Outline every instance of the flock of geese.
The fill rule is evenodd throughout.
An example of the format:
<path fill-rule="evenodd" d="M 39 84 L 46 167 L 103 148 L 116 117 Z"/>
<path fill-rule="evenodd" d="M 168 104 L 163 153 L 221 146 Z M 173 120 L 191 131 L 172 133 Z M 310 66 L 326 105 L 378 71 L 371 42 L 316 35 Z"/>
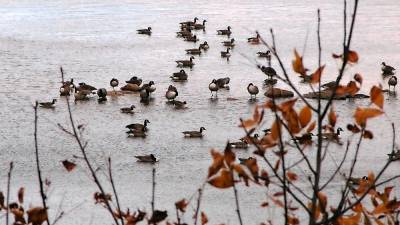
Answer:
<path fill-rule="evenodd" d="M 99 89 L 83 82 L 79 83 L 75 86 L 73 78 L 69 81 L 64 81 L 59 91 L 61 96 L 68 96 L 73 94 L 75 101 L 89 100 L 90 95 L 97 94 L 99 103 L 107 101 L 107 97 L 110 93 L 104 88 Z M 122 93 L 139 93 L 141 103 L 148 104 L 151 99 L 151 95 L 156 89 L 154 81 L 143 83 L 142 79 L 136 76 L 132 76 L 129 80 L 125 81 L 125 85 L 120 88 Z M 191 68 L 195 65 L 194 60 L 194 55 L 200 55 L 210 48 L 206 40 L 197 47 L 199 48 L 187 49 L 184 51 L 189 55 L 191 55 L 189 59 L 176 61 L 178 67 L 182 68 L 179 72 L 173 73 L 170 77 L 173 82 L 185 82 L 189 78 L 184 68 Z M 181 38 L 185 41 L 195 43 L 199 41 L 194 31 L 206 29 L 206 19 L 201 23 L 197 23 L 198 19 L 196 16 L 193 21 L 180 22 L 180 29 L 177 33 L 177 37 Z M 271 55 L 270 51 L 260 52 L 256 55 L 267 59 L 268 65 L 260 67 L 261 71 L 265 73 L 269 78 L 265 80 L 265 84 L 273 86 L 278 81 L 272 77 L 277 73 L 271 66 Z M 147 135 L 149 120 L 145 119 L 143 123 L 134 123 L 126 126 L 128 137 L 136 137 L 145 138 Z M 226 48 L 226 51 L 221 51 L 221 57 L 229 59 L 231 49 L 235 47 L 235 39 L 230 37 L 232 33 L 230 25 L 225 29 L 217 30 L 217 35 L 227 36 L 229 40 L 221 42 L 222 46 Z M 186 108 L 186 101 L 182 101 L 176 100 L 179 94 L 177 88 L 173 85 L 169 85 L 165 95 L 168 104 L 172 104 L 177 109 L 182 109 Z M 230 77 L 213 79 L 208 87 L 211 93 L 211 98 L 217 98 L 218 89 L 229 89 Z M 389 88 L 397 86 L 397 78 L 394 74 L 396 69 L 382 62 L 382 74 L 384 78 L 389 77 L 388 83 Z M 184 137 L 191 138 L 202 138 L 206 129 L 200 126 L 199 130 L 189 131 L 182 131 Z M 254 100 L 259 92 L 259 88 L 252 83 L 248 83 L 247 90 L 250 95 L 250 100 Z M 229 143 L 232 148 L 244 149 L 248 147 L 249 140 L 242 139 L 238 142 Z M 157 161 L 156 157 L 152 154 L 147 155 L 135 156 L 140 162 L 148 162 L 153 163 Z M 342 129 L 338 128 L 336 133 L 331 133 L 324 135 L 324 138 L 340 143 L 339 136 Z M 115 95 L 121 94 L 114 89 L 120 85 L 119 79 L 112 78 L 109 83 L 113 90 L 111 93 Z M 44 108 L 54 108 L 57 100 L 55 98 L 50 102 L 39 102 L 39 105 Z M 121 113 L 134 114 L 135 105 L 131 105 L 120 109 Z M 251 37 L 247 39 L 248 43 L 253 44 L 257 44 L 261 43 L 260 35 L 257 33 L 255 37 Z M 138 34 L 151 36 L 153 28 L 149 28 L 136 30 Z M 312 134 L 297 141 L 306 141 L 311 138 Z M 257 133 L 251 138 L 256 139 L 260 138 Z M 267 134 L 271 131 L 268 129 L 263 131 Z"/>

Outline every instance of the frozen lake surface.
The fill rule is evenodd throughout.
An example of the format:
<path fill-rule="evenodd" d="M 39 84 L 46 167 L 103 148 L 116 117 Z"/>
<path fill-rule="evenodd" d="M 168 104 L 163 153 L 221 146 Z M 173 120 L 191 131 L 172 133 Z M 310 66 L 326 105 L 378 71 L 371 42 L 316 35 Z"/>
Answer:
<path fill-rule="evenodd" d="M 209 149 L 217 148 L 222 150 L 227 140 L 235 140 L 245 135 L 238 126 L 240 117 L 248 118 L 256 105 L 250 102 L 246 87 L 251 82 L 261 87 L 265 76 L 255 66 L 256 52 L 266 50 L 261 46 L 247 44 L 247 40 L 257 29 L 270 42 L 269 28 L 275 28 L 278 50 L 291 74 L 297 79 L 291 68 L 294 47 L 302 51 L 308 31 L 308 39 L 304 62 L 310 68 L 317 68 L 316 11 L 320 7 L 322 19 L 321 31 L 323 51 L 323 62 L 327 64 L 323 77 L 324 81 L 331 81 L 337 73 L 338 65 L 330 55 L 341 51 L 342 37 L 342 4 L 335 0 L 323 1 L 273 0 L 269 1 L 257 0 L 185 1 L 179 0 L 141 1 L 75 1 L 8 1 L 0 0 L 0 78 L 2 86 L 0 90 L 0 162 L 1 190 L 5 190 L 8 162 L 14 161 L 15 166 L 12 183 L 14 197 L 20 185 L 26 187 L 26 203 L 40 205 L 34 159 L 33 136 L 33 112 L 32 105 L 35 100 L 48 101 L 55 97 L 59 99 L 54 110 L 39 109 L 39 143 L 44 176 L 52 181 L 49 195 L 50 213 L 54 213 L 61 201 L 64 211 L 79 206 L 58 224 L 112 224 L 110 218 L 102 208 L 94 205 L 92 195 L 97 190 L 85 169 L 81 167 L 71 173 L 66 172 L 59 161 L 79 155 L 79 149 L 73 139 L 58 128 L 57 122 L 69 127 L 65 99 L 57 97 L 60 81 L 59 67 L 63 66 L 67 79 L 73 78 L 77 81 L 108 88 L 112 76 L 124 82 L 134 74 L 146 81 L 154 80 L 157 89 L 149 106 L 140 105 L 137 94 L 108 99 L 107 103 L 99 105 L 96 100 L 72 104 L 74 116 L 78 123 L 87 125 L 84 134 L 89 143 L 88 151 L 92 160 L 102 168 L 105 157 L 112 156 L 116 183 L 123 207 L 150 209 L 152 166 L 135 162 L 134 155 L 154 153 L 161 161 L 156 164 L 157 172 L 156 208 L 169 210 L 170 216 L 174 215 L 174 201 L 190 197 L 204 183 L 211 160 Z M 356 71 L 364 76 L 363 93 L 367 93 L 372 85 L 381 83 L 387 88 L 380 75 L 380 65 L 382 61 L 399 68 L 400 56 L 400 5 L 398 0 L 360 1 L 352 48 L 360 54 L 359 64 L 350 67 L 343 81 L 348 81 Z M 195 48 L 198 44 L 189 43 L 175 37 L 179 22 L 190 20 L 195 16 L 207 20 L 206 32 L 197 32 L 200 42 L 207 41 L 211 50 L 195 59 L 196 66 L 189 71 L 189 82 L 176 84 L 180 99 L 188 102 L 189 109 L 178 111 L 166 104 L 165 91 L 171 83 L 169 76 L 178 70 L 174 60 L 187 59 L 184 49 Z M 399 102 L 396 97 L 385 96 L 385 116 L 368 124 L 375 130 L 375 139 L 363 142 L 358 171 L 359 175 L 378 169 L 386 159 L 391 145 L 391 121 L 400 126 Z M 222 191 L 206 186 L 202 206 L 213 224 L 221 223 L 237 224 L 232 191 Z M 265 189 L 258 187 L 244 188 L 240 186 L 239 192 L 245 224 L 258 224 L 274 214 L 274 210 L 258 207 L 265 199 Z M 357 105 L 369 105 L 369 99 L 337 102 L 335 106 L 339 115 L 338 124 L 343 127 L 352 120 L 352 113 Z M 216 29 L 225 29 L 230 24 L 233 35 L 237 43 L 229 62 L 221 58 L 219 52 L 225 50 L 220 44 L 227 38 L 216 35 Z M 148 137 L 144 139 L 127 139 L 124 125 L 141 122 L 145 119 L 150 120 Z M 231 77 L 230 90 L 220 91 L 218 101 L 211 101 L 208 86 L 212 78 Z M 186 130 L 196 130 L 202 126 L 206 127 L 205 136 L 202 140 L 186 140 L 180 132 Z M 118 109 L 132 104 L 137 106 L 135 115 L 121 114 Z M 148 27 L 154 28 L 152 37 L 137 35 L 135 30 Z M 333 159 L 324 164 L 326 179 L 335 168 Z M 334 197 L 343 182 L 337 179 L 328 194 Z M 386 176 L 398 174 L 400 164 L 395 163 Z M 339 158 L 342 147 L 332 151 L 332 157 Z M 298 85 L 303 94 L 309 91 L 308 85 Z M 237 153 L 242 157 L 253 155 L 250 151 Z M 191 222 L 192 209 L 189 208 L 186 221 Z M 272 114 L 266 114 L 267 125 L 272 122 Z M 258 100 L 262 102 L 267 99 L 260 93 Z M 227 101 L 227 97 L 235 97 L 238 101 Z M 277 68 L 276 60 L 271 63 Z M 275 210 L 277 216 L 282 212 Z"/>

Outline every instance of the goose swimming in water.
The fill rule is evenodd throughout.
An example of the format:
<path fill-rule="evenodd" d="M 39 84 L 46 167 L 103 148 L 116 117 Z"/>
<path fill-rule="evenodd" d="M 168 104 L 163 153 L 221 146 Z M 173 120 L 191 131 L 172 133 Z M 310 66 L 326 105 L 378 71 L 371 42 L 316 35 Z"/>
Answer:
<path fill-rule="evenodd" d="M 132 107 L 128 107 L 122 108 L 120 109 L 121 113 L 133 114 L 134 113 L 133 109 L 134 111 L 134 108 L 137 108 L 133 105 L 130 106 Z"/>
<path fill-rule="evenodd" d="M 119 82 L 116 78 L 112 78 L 110 82 L 110 85 L 113 89 L 115 92 L 115 86 L 116 88 L 119 84 Z"/>
<path fill-rule="evenodd" d="M 195 25 L 198 19 L 196 16 L 193 20 L 194 21 L 190 21 L 182 22 L 179 24 L 182 26 L 189 26 L 190 27 Z"/>
<path fill-rule="evenodd" d="M 224 45 L 222 46 L 233 48 L 235 46 L 234 41 L 235 43 L 235 39 L 233 37 L 230 41 L 226 41 L 220 42 Z"/>
<path fill-rule="evenodd" d="M 152 31 L 151 32 L 152 28 L 150 27 L 146 28 L 148 29 L 138 29 L 137 32 L 139 34 L 151 35 Z"/>
<path fill-rule="evenodd" d="M 195 59 L 192 55 L 189 60 L 180 60 L 176 61 L 176 62 L 179 68 L 180 67 L 192 67 L 194 65 L 193 60 Z"/>
<path fill-rule="evenodd" d="M 201 55 L 202 51 L 201 53 L 202 48 L 200 45 L 199 48 L 191 49 L 187 49 L 185 50 L 187 54 L 197 55 Z"/>
<path fill-rule="evenodd" d="M 131 130 L 143 131 L 147 131 L 147 126 L 150 122 L 149 120 L 145 119 L 143 124 L 137 123 L 127 125 L 126 128 L 130 129 Z"/>
<path fill-rule="evenodd" d="M 176 109 L 182 109 L 186 108 L 186 106 L 187 102 L 185 101 L 180 101 L 174 100 L 173 103 Z"/>
<path fill-rule="evenodd" d="M 137 76 L 134 76 L 130 78 L 131 79 L 125 82 L 128 84 L 135 84 L 139 86 L 142 84 L 142 79 L 138 78 Z"/>
<path fill-rule="evenodd" d="M 256 33 L 256 37 L 252 37 L 248 38 L 248 42 L 252 44 L 259 44 L 260 42 L 260 36 L 258 32 Z"/>
<path fill-rule="evenodd" d="M 228 37 L 231 33 L 231 27 L 229 26 L 228 25 L 227 29 L 223 30 L 225 29 L 219 30 L 217 30 L 217 34 L 220 35 L 228 35 Z"/>
<path fill-rule="evenodd" d="M 229 58 L 231 56 L 230 51 L 231 48 L 229 46 L 226 51 L 221 51 L 221 57 L 225 58 Z"/>
<path fill-rule="evenodd" d="M 184 137 L 195 138 L 199 138 L 203 137 L 203 131 L 207 129 L 203 128 L 205 127 L 201 127 L 199 131 L 186 131 L 182 132 L 184 135 Z"/>
<path fill-rule="evenodd" d="M 50 102 L 39 102 L 39 106 L 43 108 L 54 108 L 55 106 L 55 102 L 56 104 L 57 99 L 54 99 Z"/>
<path fill-rule="evenodd" d="M 203 41 L 205 42 L 202 44 L 200 44 L 200 48 L 206 51 L 209 49 L 209 45 L 208 45 L 207 41 Z"/>
<path fill-rule="evenodd" d="M 155 156 L 152 154 L 148 154 L 150 155 L 146 155 L 136 156 L 134 157 L 138 159 L 138 162 L 150 163 L 154 163 L 158 161 L 157 160 Z"/>
<path fill-rule="evenodd" d="M 205 24 L 207 21 L 208 20 L 203 20 L 202 24 L 194 24 L 194 29 L 197 30 L 205 30 Z"/>
<path fill-rule="evenodd" d="M 180 72 L 173 73 L 173 74 L 170 78 L 174 81 L 186 81 L 188 77 L 188 76 L 184 70 L 182 70 L 184 69 L 180 70 Z"/>

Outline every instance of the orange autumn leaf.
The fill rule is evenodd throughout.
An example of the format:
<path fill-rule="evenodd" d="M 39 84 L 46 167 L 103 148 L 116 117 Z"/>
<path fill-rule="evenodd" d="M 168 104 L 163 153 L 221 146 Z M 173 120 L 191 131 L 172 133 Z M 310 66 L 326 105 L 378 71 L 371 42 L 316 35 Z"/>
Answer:
<path fill-rule="evenodd" d="M 321 76 L 323 71 L 325 67 L 325 65 L 322 66 L 315 71 L 311 76 L 311 82 L 312 84 L 319 83 L 320 81 Z"/>
<path fill-rule="evenodd" d="M 359 225 L 359 224 L 361 217 L 361 213 L 357 213 L 349 216 L 342 216 L 337 219 L 337 224 L 342 225 Z"/>
<path fill-rule="evenodd" d="M 335 94 L 341 96 L 347 94 L 347 87 L 342 85 L 338 85 L 336 90 Z"/>
<path fill-rule="evenodd" d="M 280 200 L 276 198 L 272 197 L 271 198 L 271 199 L 275 205 L 277 205 L 279 207 L 284 208 L 284 203 Z"/>
<path fill-rule="evenodd" d="M 283 113 L 283 116 L 284 118 L 287 122 L 288 127 L 290 132 L 294 134 L 296 134 L 300 132 L 301 130 L 299 123 L 299 118 L 296 111 L 292 108 L 291 107 L 288 111 Z"/>
<path fill-rule="evenodd" d="M 259 168 L 257 163 L 257 159 L 255 158 L 249 158 L 251 159 L 247 159 L 244 163 L 244 164 L 250 171 L 254 179 L 254 180 L 258 181 Z"/>
<path fill-rule="evenodd" d="M 205 213 L 202 211 L 201 214 L 201 224 L 204 225 L 208 223 L 208 219 Z"/>
<path fill-rule="evenodd" d="M 320 206 L 319 208 L 318 205 L 315 209 L 314 215 L 314 219 L 317 220 L 318 220 L 321 214 Z M 312 203 L 310 202 L 308 202 L 307 206 L 310 211 L 312 210 Z"/>
<path fill-rule="evenodd" d="M 296 59 L 292 60 L 292 66 L 294 71 L 302 76 L 306 75 L 306 70 L 303 64 L 303 59 L 298 53 L 296 49 L 294 51 L 295 58 Z"/>
<path fill-rule="evenodd" d="M 65 161 L 62 161 L 62 163 L 65 168 L 68 172 L 70 172 L 75 169 L 76 165 L 76 164 L 67 160 L 63 160 Z"/>
<path fill-rule="evenodd" d="M 326 211 L 327 203 L 328 200 L 326 195 L 324 193 L 320 192 L 318 192 L 318 198 L 320 205 L 320 209 L 324 211 Z"/>
<path fill-rule="evenodd" d="M 250 185 L 249 184 L 248 182 L 250 178 L 241 165 L 237 164 L 233 164 L 233 170 L 237 172 L 239 176 L 239 177 L 243 178 L 244 181 L 246 186 Z"/>
<path fill-rule="evenodd" d="M 296 225 L 300 224 L 300 220 L 296 217 L 288 216 L 288 222 L 287 220 L 288 224 L 294 225 Z"/>
<path fill-rule="evenodd" d="M 348 91 L 346 92 L 352 96 L 354 96 L 360 89 L 356 84 L 356 82 L 352 81 L 350 81 L 347 85 L 346 91 Z"/>
<path fill-rule="evenodd" d="M 229 166 L 234 162 L 236 158 L 235 154 L 231 149 L 230 145 L 228 143 L 224 151 L 224 159 L 227 165 Z"/>
<path fill-rule="evenodd" d="M 185 200 L 187 199 L 183 199 L 175 203 L 175 205 L 176 209 L 177 209 L 182 212 L 185 212 L 186 208 L 188 204 L 189 203 Z"/>
<path fill-rule="evenodd" d="M 281 131 L 281 123 L 279 121 L 275 120 L 271 128 L 271 132 L 270 135 L 272 139 L 273 140 L 277 140 L 279 136 L 279 134 Z"/>
<path fill-rule="evenodd" d="M 219 175 L 219 176 L 214 177 L 208 181 L 208 183 L 217 188 L 225 189 L 233 186 L 233 178 L 231 174 L 228 170 L 224 169 L 222 169 Z"/>
<path fill-rule="evenodd" d="M 374 137 L 372 132 L 368 130 L 365 130 L 363 136 L 365 139 L 373 139 L 373 137 Z"/>
<path fill-rule="evenodd" d="M 337 116 L 333 108 L 332 106 L 328 115 L 328 119 L 329 123 L 332 127 L 335 127 L 337 119 Z"/>
<path fill-rule="evenodd" d="M 294 105 L 298 99 L 297 98 L 293 98 L 293 99 L 286 101 L 282 103 L 281 104 L 279 108 L 280 108 L 282 112 L 286 112 L 293 108 Z"/>
<path fill-rule="evenodd" d="M 288 180 L 292 182 L 297 180 L 298 178 L 297 174 L 296 174 L 292 172 L 289 171 L 286 173 Z"/>
<path fill-rule="evenodd" d="M 25 188 L 23 187 L 21 187 L 18 192 L 18 200 L 20 204 L 23 204 L 24 200 L 24 194 Z"/>
<path fill-rule="evenodd" d="M 299 116 L 299 120 L 301 127 L 302 128 L 306 127 L 311 120 L 312 114 L 311 110 L 308 106 L 304 106 L 302 110 L 300 112 Z"/>
<path fill-rule="evenodd" d="M 360 84 L 362 84 L 363 80 L 362 75 L 358 73 L 354 75 L 354 80 L 356 81 Z"/>
<path fill-rule="evenodd" d="M 348 53 L 348 61 L 351 63 L 357 63 L 359 59 L 358 53 L 355 51 L 350 50 Z"/>
<path fill-rule="evenodd" d="M 243 120 L 239 127 L 243 127 L 247 129 L 249 129 L 256 126 L 257 125 L 261 122 L 264 114 L 264 110 L 263 109 L 260 113 L 259 108 L 258 106 L 254 108 L 253 117 L 249 119 L 245 120 Z"/>
<path fill-rule="evenodd" d="M 316 121 L 313 122 L 309 125 L 307 129 L 307 133 L 310 133 L 315 129 L 316 125 Z"/>
<path fill-rule="evenodd" d="M 32 223 L 34 225 L 39 225 L 41 224 L 48 219 L 47 210 L 41 207 L 36 207 L 32 208 L 27 211 L 28 217 L 28 223 Z"/>
<path fill-rule="evenodd" d="M 386 203 L 383 203 L 377 206 L 372 212 L 372 214 L 385 214 L 392 213 L 397 209 L 400 207 L 400 201 L 398 201 L 395 199 L 391 200 Z"/>
<path fill-rule="evenodd" d="M 211 153 L 213 160 L 213 162 L 211 166 L 209 168 L 208 172 L 208 176 L 209 178 L 215 174 L 218 173 L 219 170 L 224 167 L 224 156 L 219 152 L 213 149 L 212 148 Z"/>
<path fill-rule="evenodd" d="M 373 108 L 363 108 L 357 107 L 354 116 L 355 119 L 357 124 L 363 127 L 365 127 L 368 119 L 373 118 L 379 116 L 383 114 L 383 111 Z"/>
<path fill-rule="evenodd" d="M 384 99 L 384 97 L 382 93 L 382 89 L 376 86 L 373 86 L 370 91 L 370 96 L 371 102 L 378 106 L 379 108 L 383 109 Z"/>

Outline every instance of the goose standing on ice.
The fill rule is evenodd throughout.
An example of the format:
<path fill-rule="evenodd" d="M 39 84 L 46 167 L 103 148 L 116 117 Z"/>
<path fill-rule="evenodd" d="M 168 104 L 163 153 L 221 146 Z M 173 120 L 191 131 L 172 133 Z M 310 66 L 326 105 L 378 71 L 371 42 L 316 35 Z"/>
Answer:
<path fill-rule="evenodd" d="M 254 95 L 254 99 L 256 99 L 256 96 L 259 92 L 259 90 L 257 86 L 253 85 L 253 83 L 250 83 L 247 88 L 248 91 L 251 96 L 251 99 L 253 99 L 253 95 Z"/>
<path fill-rule="evenodd" d="M 217 97 L 217 93 L 219 89 L 218 84 L 217 84 L 215 79 L 213 79 L 211 83 L 209 85 L 209 89 L 211 92 L 211 99 L 214 95 L 213 94 L 214 91 L 215 93 L 215 97 Z"/>
<path fill-rule="evenodd" d="M 389 80 L 388 79 L 389 93 L 390 91 L 390 87 L 393 86 L 394 92 L 396 92 L 395 87 L 397 84 L 397 77 L 395 76 L 391 76 Z"/>

